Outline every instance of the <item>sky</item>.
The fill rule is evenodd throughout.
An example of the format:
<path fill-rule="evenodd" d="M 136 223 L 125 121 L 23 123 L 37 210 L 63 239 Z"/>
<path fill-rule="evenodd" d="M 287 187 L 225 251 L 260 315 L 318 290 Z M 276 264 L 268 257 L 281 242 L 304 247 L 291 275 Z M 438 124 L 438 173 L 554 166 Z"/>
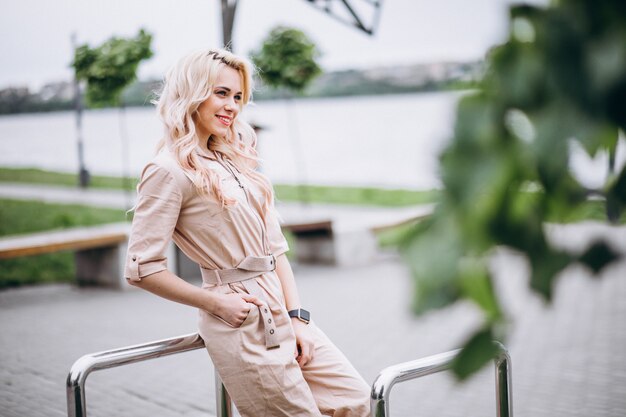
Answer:
<path fill-rule="evenodd" d="M 332 70 L 480 59 L 490 47 L 505 40 L 508 32 L 508 8 L 515 0 L 384 0 L 376 33 L 371 36 L 339 22 L 313 7 L 306 0 L 239 0 L 234 31 L 234 52 L 244 54 L 259 48 L 264 37 L 277 25 L 285 25 L 302 29 L 317 45 L 321 52 L 320 62 L 324 70 Z M 154 57 L 140 65 L 139 78 L 160 78 L 177 59 L 189 51 L 201 48 L 221 46 L 221 0 L 0 0 L 0 88 L 11 86 L 39 87 L 47 82 L 72 79 L 69 64 L 72 58 L 71 34 L 75 32 L 79 44 L 98 45 L 112 36 L 134 36 L 141 27 L 154 34 L 153 44 Z M 368 0 L 349 0 L 367 12 Z M 530 3 L 546 4 L 547 0 L 534 0 Z"/>

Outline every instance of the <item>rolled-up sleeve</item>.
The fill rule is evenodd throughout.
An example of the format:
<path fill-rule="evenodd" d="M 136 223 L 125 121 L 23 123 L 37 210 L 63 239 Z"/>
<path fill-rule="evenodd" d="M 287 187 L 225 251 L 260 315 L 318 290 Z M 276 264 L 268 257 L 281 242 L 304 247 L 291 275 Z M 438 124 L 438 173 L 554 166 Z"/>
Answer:
<path fill-rule="evenodd" d="M 281 228 L 279 221 L 278 213 L 274 207 L 272 207 L 267 214 L 266 225 L 268 241 L 272 254 L 276 257 L 288 251 L 289 249 L 288 243 L 283 234 Z"/>
<path fill-rule="evenodd" d="M 125 267 L 125 277 L 130 280 L 137 281 L 144 277 L 167 269 L 167 262 L 166 253 L 172 237 L 178 218 L 182 202 L 182 195 L 174 178 L 168 170 L 151 162 L 144 169 L 141 175 L 141 180 L 137 188 L 138 195 L 134 213 Z"/>

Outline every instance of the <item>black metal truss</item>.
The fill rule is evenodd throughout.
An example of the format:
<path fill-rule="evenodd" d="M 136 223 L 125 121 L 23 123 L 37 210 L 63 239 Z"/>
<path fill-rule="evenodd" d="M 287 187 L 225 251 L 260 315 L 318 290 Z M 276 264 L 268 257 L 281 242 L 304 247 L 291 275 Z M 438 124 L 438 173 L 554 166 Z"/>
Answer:
<path fill-rule="evenodd" d="M 355 27 L 369 35 L 373 35 L 379 23 L 383 0 L 305 0 L 314 7 L 326 13 L 330 16 L 345 24 Z"/>

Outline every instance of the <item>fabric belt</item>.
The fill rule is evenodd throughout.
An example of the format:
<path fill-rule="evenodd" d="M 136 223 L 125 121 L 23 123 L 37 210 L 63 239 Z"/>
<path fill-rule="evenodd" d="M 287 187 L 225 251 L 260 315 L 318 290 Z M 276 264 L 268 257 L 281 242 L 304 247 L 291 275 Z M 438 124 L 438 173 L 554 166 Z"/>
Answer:
<path fill-rule="evenodd" d="M 279 347 L 275 324 L 270 311 L 267 299 L 263 291 L 255 279 L 263 273 L 275 270 L 276 261 L 273 255 L 261 257 L 248 256 L 234 269 L 213 270 L 200 267 L 204 284 L 223 285 L 236 282 L 241 282 L 249 293 L 255 296 L 263 302 L 263 305 L 258 307 L 263 321 L 265 336 L 266 348 L 270 349 Z"/>

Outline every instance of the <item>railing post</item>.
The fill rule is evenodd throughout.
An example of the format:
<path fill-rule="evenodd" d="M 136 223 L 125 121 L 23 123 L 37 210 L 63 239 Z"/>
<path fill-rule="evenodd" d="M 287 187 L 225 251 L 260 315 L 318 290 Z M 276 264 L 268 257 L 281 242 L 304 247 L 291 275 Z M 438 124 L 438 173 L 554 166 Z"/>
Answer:
<path fill-rule="evenodd" d="M 460 349 L 391 366 L 382 370 L 374 382 L 372 388 L 370 401 L 372 417 L 389 417 L 389 400 L 391 388 L 397 383 L 418 378 L 449 369 L 453 361 L 460 352 Z M 496 411 L 498 417 L 513 417 L 512 398 L 511 360 L 505 347 L 500 342 L 495 342 L 499 350 L 499 355 L 494 359 L 496 374 L 495 382 L 496 388 Z"/>
<path fill-rule="evenodd" d="M 223 384 L 223 383 L 216 369 L 215 371 L 215 381 L 216 403 L 216 417 L 232 417 L 232 403 L 229 395 Z"/>
<path fill-rule="evenodd" d="M 495 374 L 497 417 L 513 417 L 512 389 L 512 382 L 511 359 L 506 348 L 500 342 L 495 342 L 500 349 L 500 353 L 495 359 Z"/>

